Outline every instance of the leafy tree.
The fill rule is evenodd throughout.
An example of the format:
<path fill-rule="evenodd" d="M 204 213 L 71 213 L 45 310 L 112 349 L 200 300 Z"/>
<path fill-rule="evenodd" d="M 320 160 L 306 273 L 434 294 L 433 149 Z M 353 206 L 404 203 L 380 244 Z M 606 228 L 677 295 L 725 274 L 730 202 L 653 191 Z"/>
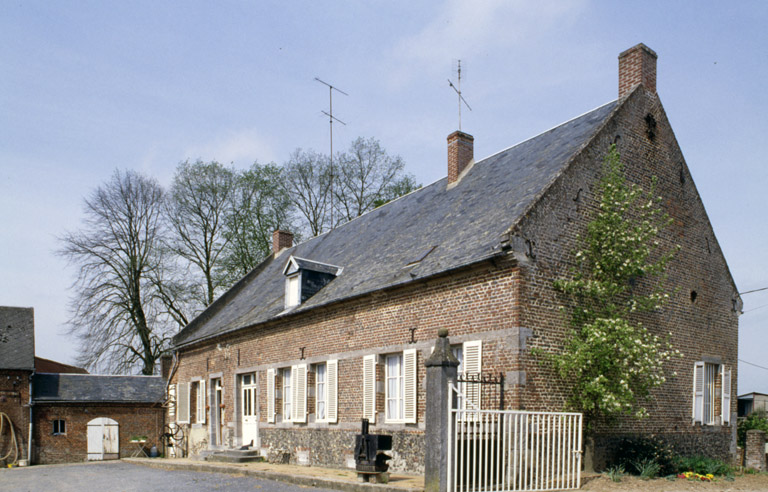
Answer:
<path fill-rule="evenodd" d="M 601 417 L 609 421 L 621 414 L 647 415 L 643 402 L 652 390 L 665 382 L 663 364 L 679 354 L 667 340 L 652 333 L 635 319 L 635 314 L 660 309 L 669 297 L 664 288 L 665 270 L 678 248 L 663 252 L 657 236 L 672 221 L 660 208 L 660 197 L 654 196 L 655 184 L 647 194 L 639 186 L 627 183 L 617 150 L 614 145 L 604 159 L 603 173 L 598 192 L 599 207 L 596 216 L 588 225 L 580 250 L 575 253 L 576 266 L 570 277 L 556 280 L 553 286 L 569 300 L 571 329 L 562 352 L 549 354 L 545 359 L 552 362 L 559 375 L 571 383 L 573 390 L 568 403 L 570 408 L 584 413 L 588 429 Z"/>
<path fill-rule="evenodd" d="M 340 220 L 347 221 L 359 216 L 396 197 L 409 192 L 417 187 L 411 175 L 402 176 L 405 162 L 398 156 L 390 156 L 375 138 L 366 139 L 359 137 L 351 145 L 348 151 L 339 155 L 338 166 L 334 173 L 335 183 L 334 190 L 335 204 L 338 211 Z"/>
<path fill-rule="evenodd" d="M 225 277 L 220 274 L 219 264 L 226 253 L 229 241 L 226 231 L 227 220 L 233 214 L 232 205 L 232 196 L 235 192 L 236 179 L 234 171 L 214 161 L 206 163 L 198 160 L 192 164 L 188 161 L 180 163 L 175 174 L 168 201 L 167 213 L 172 232 L 168 242 L 169 247 L 174 253 L 194 266 L 202 277 L 202 282 L 192 282 L 196 289 L 196 297 L 203 306 L 211 305 L 218 293 L 227 288 Z"/>
<path fill-rule="evenodd" d="M 131 171 L 117 172 L 108 182 L 97 188 L 85 202 L 85 218 L 80 230 L 67 233 L 60 239 L 63 245 L 59 253 L 80 269 L 73 287 L 75 293 L 71 305 L 70 331 L 82 342 L 77 362 L 90 369 L 108 370 L 120 373 L 130 372 L 140 366 L 142 374 L 153 375 L 156 361 L 166 348 L 172 333 L 187 322 L 177 285 L 170 281 L 175 267 L 175 260 L 168 256 L 162 246 L 164 233 L 163 216 L 164 192 L 156 181 Z"/>
<path fill-rule="evenodd" d="M 250 169 L 237 175 L 235 190 L 231 197 L 231 212 L 228 218 L 225 236 L 229 245 L 221 264 L 222 276 L 229 276 L 229 284 L 233 283 L 253 269 L 271 253 L 273 230 L 284 228 L 292 229 L 293 210 L 291 201 L 282 188 L 283 169 L 273 164 L 261 165 L 255 162 Z"/>

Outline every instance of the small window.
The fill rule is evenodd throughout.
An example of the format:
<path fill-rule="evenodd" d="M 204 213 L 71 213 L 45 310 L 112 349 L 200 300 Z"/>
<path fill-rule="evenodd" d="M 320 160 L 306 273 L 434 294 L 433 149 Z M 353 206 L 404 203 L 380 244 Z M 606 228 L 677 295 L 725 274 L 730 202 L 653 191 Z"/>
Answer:
<path fill-rule="evenodd" d="M 386 410 L 386 417 L 388 421 L 399 421 L 403 419 L 404 410 L 403 391 L 403 361 L 402 354 L 395 354 L 386 357 L 386 402 L 385 406 Z"/>
<path fill-rule="evenodd" d="M 65 435 L 66 433 L 66 424 L 65 420 L 61 419 L 57 419 L 52 421 L 53 427 L 53 435 Z"/>
<path fill-rule="evenodd" d="M 290 277 L 288 277 L 286 285 L 286 299 L 285 303 L 286 309 L 300 304 L 300 274 L 297 274 Z"/>

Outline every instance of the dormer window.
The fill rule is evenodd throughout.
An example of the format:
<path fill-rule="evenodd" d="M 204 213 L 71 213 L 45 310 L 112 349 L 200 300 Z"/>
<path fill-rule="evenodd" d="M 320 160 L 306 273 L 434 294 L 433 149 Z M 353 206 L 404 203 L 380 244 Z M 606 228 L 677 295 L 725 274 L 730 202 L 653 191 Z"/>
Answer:
<path fill-rule="evenodd" d="M 291 256 L 288 261 L 282 273 L 286 276 L 285 293 L 285 308 L 289 309 L 299 305 L 310 298 L 341 273 L 342 268 L 333 265 Z"/>

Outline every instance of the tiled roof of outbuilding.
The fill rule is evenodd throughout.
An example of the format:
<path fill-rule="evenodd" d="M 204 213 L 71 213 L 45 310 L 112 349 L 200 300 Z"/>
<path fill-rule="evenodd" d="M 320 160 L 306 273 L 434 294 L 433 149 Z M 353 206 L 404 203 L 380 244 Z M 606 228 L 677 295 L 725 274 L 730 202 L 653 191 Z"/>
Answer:
<path fill-rule="evenodd" d="M 33 399 L 37 402 L 51 402 L 132 403 L 151 403 L 160 402 L 164 399 L 166 382 L 159 376 L 122 376 L 79 374 L 35 374 L 33 378 Z"/>
<path fill-rule="evenodd" d="M 284 315 L 284 278 L 282 271 L 291 255 L 344 268 L 342 273 L 311 298 L 290 312 L 297 313 L 336 301 L 406 283 L 468 265 L 499 254 L 504 233 L 521 218 L 531 204 L 554 180 L 577 153 L 613 113 L 618 103 L 614 101 L 558 126 L 544 133 L 475 163 L 454 187 L 447 189 L 447 177 L 365 214 L 328 232 L 289 249 L 276 258 L 271 257 L 246 276 L 173 338 L 176 347 L 224 333 L 255 325 Z"/>

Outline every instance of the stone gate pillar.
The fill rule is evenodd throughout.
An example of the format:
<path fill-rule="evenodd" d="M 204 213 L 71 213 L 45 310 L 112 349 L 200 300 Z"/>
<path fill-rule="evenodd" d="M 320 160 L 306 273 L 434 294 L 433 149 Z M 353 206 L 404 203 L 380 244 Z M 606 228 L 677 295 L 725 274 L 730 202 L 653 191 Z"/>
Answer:
<path fill-rule="evenodd" d="M 745 466 L 756 470 L 760 472 L 768 471 L 768 466 L 766 463 L 766 432 L 757 429 L 747 430 L 746 436 L 745 455 Z"/>
<path fill-rule="evenodd" d="M 451 429 L 449 404 L 453 396 L 448 382 L 456 382 L 457 370 L 459 362 L 452 353 L 447 329 L 440 329 L 433 353 L 425 362 L 426 370 L 425 446 L 425 492 L 445 492 L 448 486 L 447 473 L 448 452 L 447 437 Z"/>

